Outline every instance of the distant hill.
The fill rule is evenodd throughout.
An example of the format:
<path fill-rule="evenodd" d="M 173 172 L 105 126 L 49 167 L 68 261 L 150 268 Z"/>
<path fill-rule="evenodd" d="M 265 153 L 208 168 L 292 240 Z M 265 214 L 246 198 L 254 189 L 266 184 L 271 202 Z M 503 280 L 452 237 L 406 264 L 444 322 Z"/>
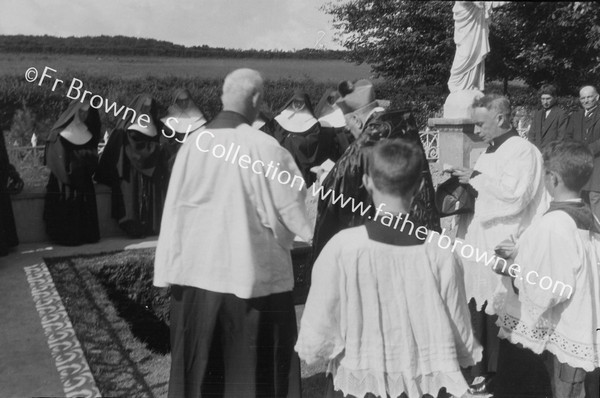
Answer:
<path fill-rule="evenodd" d="M 346 54 L 346 51 L 313 49 L 305 49 L 294 51 L 252 50 L 241 50 L 210 47 L 205 45 L 188 47 L 160 40 L 119 36 L 93 36 L 60 38 L 55 36 L 5 35 L 0 35 L 0 52 L 7 53 L 36 53 L 102 55 L 129 56 L 133 55 L 146 56 L 161 56 L 194 58 L 207 57 L 232 58 L 267 58 L 328 59 L 343 59 Z"/>

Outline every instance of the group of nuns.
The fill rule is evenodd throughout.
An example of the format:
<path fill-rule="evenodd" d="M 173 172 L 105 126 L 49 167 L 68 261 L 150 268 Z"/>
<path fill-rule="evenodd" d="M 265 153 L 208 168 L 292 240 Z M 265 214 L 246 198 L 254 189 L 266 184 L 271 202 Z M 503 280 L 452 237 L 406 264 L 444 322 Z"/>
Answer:
<path fill-rule="evenodd" d="M 47 184 L 43 217 L 47 234 L 52 242 L 70 246 L 96 242 L 100 239 L 94 180 L 111 188 L 111 215 L 128 236 L 137 238 L 158 234 L 169 178 L 178 149 L 191 133 L 202 128 L 207 121 L 186 88 L 175 92 L 166 116 L 159 119 L 156 100 L 147 94 L 137 95 L 128 106 L 139 115 L 148 114 L 151 122 L 143 126 L 136 120 L 121 119 L 112 131 L 99 155 L 98 150 L 101 134 L 100 113 L 88 103 L 74 100 L 60 116 L 50 131 L 45 148 L 45 162 L 51 173 Z M 296 92 L 275 118 L 271 118 L 263 111 L 254 123 L 255 127 L 273 136 L 292 153 L 307 184 L 311 184 L 317 175 L 309 170 L 329 159 L 336 161 L 353 139 L 346 129 L 343 114 L 335 105 L 336 98 L 333 91 L 328 91 L 315 112 L 307 94 Z"/>
<path fill-rule="evenodd" d="M 99 158 L 98 147 L 101 130 L 99 112 L 88 104 L 74 100 L 54 124 L 46 143 L 45 162 L 51 172 L 46 191 L 44 217 L 47 233 L 52 242 L 64 245 L 75 245 L 97 242 L 100 237 L 93 179 L 111 188 L 111 214 L 128 236 L 137 238 L 158 234 L 169 178 L 178 149 L 190 134 L 203 128 L 207 121 L 187 90 L 181 88 L 175 92 L 166 116 L 159 119 L 156 101 L 146 93 L 135 97 L 129 106 L 137 115 L 148 114 L 151 120 L 146 127 L 128 119 L 120 121 L 110 134 Z M 421 144 L 413 115 L 402 111 L 381 112 L 377 117 L 367 117 L 373 121 L 358 133 L 345 124 L 350 111 L 360 112 L 375 104 L 371 82 L 365 81 L 364 93 L 328 90 L 314 109 L 307 94 L 298 90 L 273 119 L 262 111 L 252 126 L 272 136 L 291 153 L 308 187 L 316 181 L 322 164 L 336 164 L 328 177 L 322 182 L 324 186 L 348 195 L 358 195 L 357 200 L 369 200 L 359 187 L 366 162 L 363 152 L 379 139 L 403 137 Z M 338 213 L 346 211 L 331 204 L 320 203 L 315 236 L 318 248 L 338 229 L 354 225 L 356 215 L 344 216 Z M 439 229 L 439 217 L 433 204 L 433 185 L 426 161 L 423 172 L 426 185 L 417 196 L 412 214 L 433 230 Z"/>
<path fill-rule="evenodd" d="M 51 172 L 46 189 L 44 212 L 43 216 L 47 234 L 52 242 L 63 245 L 77 245 L 96 242 L 100 239 L 94 180 L 111 188 L 111 214 L 128 236 L 135 238 L 158 234 L 159 230 L 163 203 L 165 198 L 171 169 L 179 146 L 184 142 L 186 135 L 207 123 L 204 117 L 192 100 L 188 90 L 182 89 L 176 91 L 167 115 L 159 120 L 157 102 L 148 94 L 137 95 L 128 106 L 139 115 L 148 114 L 151 122 L 141 125 L 138 118 L 120 120 L 109 136 L 100 157 L 97 152 L 101 130 L 99 112 L 88 103 L 74 100 L 62 114 L 52 128 L 45 147 L 45 163 Z"/>

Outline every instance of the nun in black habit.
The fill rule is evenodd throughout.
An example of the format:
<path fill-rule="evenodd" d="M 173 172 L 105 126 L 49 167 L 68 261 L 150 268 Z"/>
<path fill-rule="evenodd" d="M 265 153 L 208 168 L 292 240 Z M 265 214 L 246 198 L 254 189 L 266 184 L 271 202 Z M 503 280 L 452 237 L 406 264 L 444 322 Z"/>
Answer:
<path fill-rule="evenodd" d="M 331 135 L 322 135 L 320 125 L 315 116 L 309 97 L 305 93 L 297 91 L 293 97 L 286 103 L 279 114 L 274 120 L 273 135 L 279 142 L 284 147 L 291 153 L 304 178 L 306 185 L 309 186 L 315 181 L 316 175 L 309 170 L 314 166 L 319 165 L 329 157 L 329 151 L 332 146 Z"/>
<path fill-rule="evenodd" d="M 61 115 L 50 132 L 45 149 L 45 163 L 51 172 L 46 188 L 45 202 L 43 216 L 47 234 L 52 242 L 63 245 L 77 245 L 96 242 L 100 239 L 94 182 L 92 178 L 98 165 L 98 144 L 101 132 L 101 125 L 98 110 L 90 107 L 89 103 L 83 103 L 75 99 Z"/>
<path fill-rule="evenodd" d="M 275 135 L 274 134 L 274 127 L 275 121 L 271 113 L 264 109 L 260 110 L 255 120 L 252 124 L 252 127 L 258 130 L 262 131 L 271 136 Z"/>
<path fill-rule="evenodd" d="M 6 148 L 3 132 L 0 129 L 0 256 L 4 256 L 8 254 L 10 248 L 16 247 L 19 243 L 16 228 L 10 195 L 13 192 L 20 192 L 24 184 L 15 168 L 10 164 Z"/>
<path fill-rule="evenodd" d="M 330 136 L 329 140 L 332 144 L 329 150 L 329 159 L 334 162 L 339 159 L 354 140 L 354 138 L 347 128 L 343 111 L 335 102 L 340 98 L 340 94 L 335 89 L 328 89 L 322 97 L 315 109 L 315 114 L 321 127 L 321 135 Z"/>
<path fill-rule="evenodd" d="M 128 118 L 119 122 L 111 134 L 100 159 L 96 180 L 111 187 L 112 191 L 112 204 L 111 209 L 112 217 L 117 220 L 120 227 L 132 238 L 139 238 L 159 233 L 163 202 L 160 182 L 167 171 L 162 165 L 161 158 L 161 151 L 158 133 L 162 127 L 157 117 L 157 108 L 155 100 L 149 94 L 142 94 L 136 96 L 128 107 L 136 111 L 135 121 Z M 149 115 L 150 123 L 139 119 L 142 114 Z"/>
<path fill-rule="evenodd" d="M 169 175 L 172 169 L 176 155 L 180 147 L 187 139 L 190 134 L 198 130 L 205 125 L 207 121 L 197 105 L 192 101 L 190 90 L 183 88 L 175 90 L 172 103 L 169 107 L 167 115 L 161 119 L 164 126 L 160 135 L 160 140 L 164 158 Z"/>
<path fill-rule="evenodd" d="M 375 113 L 369 118 L 362 133 L 358 137 L 349 147 L 323 181 L 323 193 L 333 189 L 336 195 L 344 194 L 344 198 L 353 197 L 355 203 L 362 202 L 365 209 L 371 204 L 370 211 L 363 215 L 359 212 L 353 212 L 350 206 L 342 207 L 338 204 L 332 204 L 330 199 L 319 201 L 314 237 L 313 256 L 313 261 L 331 237 L 343 229 L 361 225 L 375 214 L 375 209 L 368 193 L 362 182 L 362 177 L 368 169 L 369 153 L 377 142 L 384 139 L 403 139 L 411 141 L 422 147 L 415 119 L 410 111 L 396 110 Z M 411 211 L 408 218 L 416 227 L 422 225 L 431 230 L 440 232 L 440 218 L 435 206 L 434 197 L 435 192 L 426 156 L 423 149 L 424 166 L 422 172 L 422 184 L 413 201 Z"/>

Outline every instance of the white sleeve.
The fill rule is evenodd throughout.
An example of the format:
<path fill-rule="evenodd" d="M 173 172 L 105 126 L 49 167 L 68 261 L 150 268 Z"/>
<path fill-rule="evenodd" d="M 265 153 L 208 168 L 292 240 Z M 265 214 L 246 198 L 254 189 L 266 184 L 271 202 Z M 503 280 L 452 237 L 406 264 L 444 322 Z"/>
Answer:
<path fill-rule="evenodd" d="M 492 175 L 484 173 L 479 174 L 471 179 L 470 183 L 478 193 L 478 198 L 476 204 L 476 214 L 484 222 L 497 218 L 507 217 L 517 215 L 527 207 L 537 193 L 543 177 L 543 166 L 541 156 L 534 148 L 525 147 L 518 150 L 508 158 L 504 164 L 500 175 Z"/>
<path fill-rule="evenodd" d="M 270 198 L 260 198 L 263 203 L 272 201 L 275 208 L 276 214 L 260 215 L 269 221 L 269 226 L 282 246 L 291 248 L 293 239 L 296 234 L 307 242 L 312 239 L 313 231 L 305 205 L 306 187 L 302 175 L 290 153 L 284 148 L 279 146 L 275 147 L 272 146 L 269 151 L 270 156 L 265 156 L 264 159 L 272 159 L 277 165 L 277 172 L 273 170 L 271 174 L 257 176 L 265 188 L 264 192 Z M 284 181 L 289 173 L 290 178 L 288 183 L 281 183 L 278 179 L 281 175 Z M 267 212 L 271 206 L 264 206 Z"/>
<path fill-rule="evenodd" d="M 518 291 L 519 299 L 535 321 L 547 310 L 569 299 L 575 290 L 575 282 L 577 273 L 581 265 L 581 248 L 577 240 L 577 231 L 573 220 L 562 211 L 554 211 L 544 216 L 539 222 L 525 231 L 519 244 L 519 250 L 514 262 L 520 267 L 520 272 L 512 272 L 516 275 L 514 284 Z"/>
<path fill-rule="evenodd" d="M 343 274 L 337 259 L 338 245 L 334 236 L 325 246 L 314 264 L 312 275 L 312 282 L 302 317 L 300 331 L 295 349 L 301 358 L 309 364 L 313 363 L 320 359 L 334 359 L 344 348 L 344 342 L 341 329 L 341 289 L 344 285 Z"/>

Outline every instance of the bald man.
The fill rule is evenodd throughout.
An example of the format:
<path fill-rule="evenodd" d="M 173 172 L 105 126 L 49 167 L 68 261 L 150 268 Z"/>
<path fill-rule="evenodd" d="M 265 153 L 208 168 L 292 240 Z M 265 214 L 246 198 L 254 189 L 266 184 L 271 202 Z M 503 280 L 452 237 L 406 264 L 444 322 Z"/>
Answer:
<path fill-rule="evenodd" d="M 294 282 L 290 251 L 296 234 L 307 241 L 311 240 L 312 230 L 304 208 L 305 186 L 301 184 L 302 176 L 289 152 L 272 137 L 251 127 L 258 113 L 263 94 L 263 80 L 258 72 L 248 69 L 239 69 L 226 76 L 222 95 L 223 111 L 201 131 L 193 132 L 178 151 L 168 189 L 156 254 L 154 284 L 159 287 L 171 286 L 171 307 L 170 318 L 172 358 L 168 397 L 199 397 L 214 394 L 226 397 L 283 397 L 287 395 L 290 363 L 297 333 L 292 291 Z"/>
<path fill-rule="evenodd" d="M 590 205 L 594 214 L 597 228 L 600 231 L 600 109 L 598 108 L 599 94 L 594 86 L 583 86 L 579 92 L 582 109 L 572 113 L 569 119 L 567 127 L 567 136 L 585 143 L 591 151 L 594 156 L 594 170 L 592 176 L 583 189 L 582 196 Z"/>

